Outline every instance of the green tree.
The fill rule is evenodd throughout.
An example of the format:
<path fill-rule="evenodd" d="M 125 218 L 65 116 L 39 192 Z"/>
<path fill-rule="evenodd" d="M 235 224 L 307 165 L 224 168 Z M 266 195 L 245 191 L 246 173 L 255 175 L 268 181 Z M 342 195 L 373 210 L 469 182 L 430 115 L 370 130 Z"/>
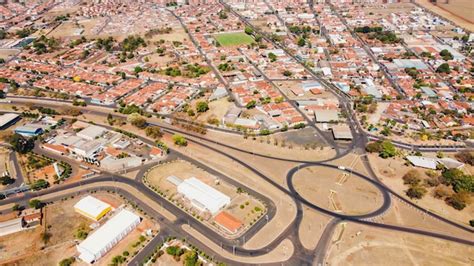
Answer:
<path fill-rule="evenodd" d="M 118 255 L 112 258 L 112 264 L 115 265 L 119 265 L 124 263 L 126 259 L 122 256 L 120 255 Z"/>
<path fill-rule="evenodd" d="M 385 140 L 381 142 L 381 151 L 379 152 L 379 156 L 383 158 L 387 158 L 392 157 L 396 155 L 396 149 L 392 142 L 388 140 Z"/>
<path fill-rule="evenodd" d="M 20 211 L 21 209 L 20 205 L 16 203 L 12 206 L 12 211 L 16 212 L 14 211 Z"/>
<path fill-rule="evenodd" d="M 146 127 L 147 123 L 146 119 L 139 114 L 137 113 L 131 113 L 127 118 L 127 119 L 130 123 L 138 128 L 142 129 Z"/>
<path fill-rule="evenodd" d="M 21 154 L 25 154 L 33 150 L 34 146 L 34 139 L 32 138 L 26 138 L 21 135 L 15 133 L 15 134 L 10 137 L 9 140 L 10 145 L 12 146 L 13 150 Z"/>
<path fill-rule="evenodd" d="M 32 184 L 30 186 L 31 189 L 37 191 L 35 190 L 39 190 L 49 187 L 49 183 L 45 180 L 43 179 L 39 179 Z"/>
<path fill-rule="evenodd" d="M 0 177 L 0 184 L 4 185 L 4 186 L 12 184 L 15 182 L 15 179 L 11 178 L 9 175 L 5 175 L 5 176 Z"/>
<path fill-rule="evenodd" d="M 40 200 L 36 199 L 32 199 L 34 200 L 30 200 L 29 203 L 30 208 L 40 209 L 43 205 L 43 204 Z"/>
<path fill-rule="evenodd" d="M 184 265 L 187 266 L 194 266 L 199 265 L 198 262 L 199 257 L 195 251 L 190 251 L 186 253 L 184 261 Z"/>
<path fill-rule="evenodd" d="M 248 35 L 252 35 L 254 32 L 252 28 L 248 26 L 246 26 L 244 31 L 246 31 L 244 32 Z"/>
<path fill-rule="evenodd" d="M 187 146 L 187 142 L 188 143 L 185 137 L 181 135 L 177 134 L 174 134 L 172 137 L 174 143 L 179 146 Z"/>
<path fill-rule="evenodd" d="M 68 266 L 72 265 L 75 261 L 75 258 L 74 257 L 70 257 L 65 259 L 64 259 L 59 262 L 59 266 Z"/>
<path fill-rule="evenodd" d="M 441 64 L 436 70 L 436 72 L 440 73 L 444 73 L 449 74 L 451 71 L 449 64 L 445 63 Z"/>
<path fill-rule="evenodd" d="M 82 228 L 81 228 L 77 230 L 75 236 L 78 239 L 83 240 L 87 238 L 88 234 L 89 233 Z"/>
<path fill-rule="evenodd" d="M 286 69 L 283 73 L 283 75 L 287 77 L 291 77 L 293 74 L 291 71 L 287 70 Z"/>
<path fill-rule="evenodd" d="M 196 104 L 196 111 L 200 113 L 207 112 L 205 111 L 209 110 L 209 108 L 208 103 L 203 101 L 201 101 Z"/>
<path fill-rule="evenodd" d="M 302 37 L 300 37 L 297 41 L 297 45 L 301 47 L 305 46 L 306 42 L 306 40 Z"/>
<path fill-rule="evenodd" d="M 445 49 L 440 52 L 440 56 L 446 61 L 451 60 L 453 59 L 453 55 L 446 49 Z"/>
<path fill-rule="evenodd" d="M 447 169 L 443 171 L 442 176 L 445 182 L 446 183 L 453 186 L 454 191 L 458 192 L 463 191 L 470 192 L 474 192 L 474 176 L 472 175 L 464 174 L 463 170 L 457 169 Z"/>
<path fill-rule="evenodd" d="M 268 55 L 268 59 L 269 58 L 271 62 L 275 62 L 277 60 L 277 56 L 273 53 L 271 51 Z"/>
<path fill-rule="evenodd" d="M 163 134 L 160 128 L 156 126 L 148 126 L 145 130 L 145 132 L 146 136 L 150 137 L 154 139 L 160 139 L 163 135 Z"/>
<path fill-rule="evenodd" d="M 255 108 L 256 104 L 256 101 L 254 100 L 252 100 L 246 104 L 246 108 L 248 109 L 252 109 Z"/>

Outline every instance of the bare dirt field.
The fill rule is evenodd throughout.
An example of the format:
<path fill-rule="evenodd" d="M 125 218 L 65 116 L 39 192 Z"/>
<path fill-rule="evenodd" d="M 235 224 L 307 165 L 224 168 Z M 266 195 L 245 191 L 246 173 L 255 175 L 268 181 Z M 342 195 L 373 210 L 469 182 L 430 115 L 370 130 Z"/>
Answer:
<path fill-rule="evenodd" d="M 233 104 L 226 99 L 228 98 L 223 98 L 218 100 L 209 102 L 209 109 L 207 112 L 203 113 L 198 116 L 197 120 L 201 122 L 206 122 L 210 119 L 208 118 L 213 118 L 218 119 L 221 123 L 222 119 L 229 109 Z"/>
<path fill-rule="evenodd" d="M 368 6 L 363 9 L 363 12 L 367 15 L 371 14 L 373 17 L 388 16 L 394 12 L 403 13 L 410 12 L 414 7 L 414 5 L 409 3 L 398 3 L 394 4 L 386 4 L 380 7 Z"/>
<path fill-rule="evenodd" d="M 43 225 L 29 230 L 5 236 L 0 238 L 0 242 L 6 243 L 5 256 L 0 261 L 12 263 L 17 263 L 27 265 L 30 263 L 39 263 L 36 265 L 52 265 L 67 257 L 74 255 L 75 248 L 69 249 L 74 246 L 74 234 L 76 229 L 84 224 L 89 224 L 91 221 L 73 211 L 73 206 L 77 201 L 77 199 L 60 202 L 60 203 L 49 205 L 45 208 L 44 218 L 45 217 Z M 46 229 L 51 237 L 46 243 L 42 240 L 41 235 Z M 72 251 L 72 253 L 63 253 L 67 250 Z M 49 256 L 42 256 L 46 253 Z"/>
<path fill-rule="evenodd" d="M 80 34 L 79 34 L 83 29 L 78 25 L 72 22 L 63 22 L 62 24 L 52 31 L 49 35 L 49 37 L 59 38 L 72 37 L 80 36 Z"/>
<path fill-rule="evenodd" d="M 0 175 L 11 169 L 10 166 L 9 156 L 10 152 L 9 150 L 3 147 L 0 147 Z"/>
<path fill-rule="evenodd" d="M 162 40 L 174 42 L 173 41 L 183 42 L 189 38 L 189 37 L 182 27 L 174 27 L 171 33 L 167 34 L 162 34 L 154 35 L 150 40 L 153 42 Z"/>
<path fill-rule="evenodd" d="M 0 58 L 5 59 L 3 60 L 8 60 L 12 57 L 20 53 L 20 50 L 16 49 L 0 49 Z"/>
<path fill-rule="evenodd" d="M 382 205 L 382 198 L 381 194 L 376 187 L 356 176 L 351 175 L 343 171 L 315 166 L 301 169 L 293 178 L 293 183 L 299 194 L 307 200 L 323 208 L 336 212 L 355 215 L 368 213 L 375 210 Z"/>
<path fill-rule="evenodd" d="M 472 2 L 469 0 L 457 0 L 456 5 L 450 6 L 449 9 L 445 5 L 441 5 L 442 8 L 434 5 L 427 0 L 416 0 L 416 4 L 417 3 L 429 10 L 447 19 L 452 21 L 458 25 L 469 30 L 470 31 L 474 31 L 474 23 L 472 23 Z M 467 13 L 468 17 L 465 17 Z"/>
<path fill-rule="evenodd" d="M 383 183 L 404 197 L 409 199 L 404 192 L 408 189 L 408 186 L 404 184 L 402 177 L 405 174 L 410 170 L 417 169 L 423 179 L 427 179 L 426 173 L 426 169 L 418 168 L 405 165 L 405 161 L 401 158 L 389 159 L 385 160 L 371 153 L 368 157 L 375 172 L 381 179 Z M 470 204 L 463 210 L 459 211 L 449 206 L 441 199 L 436 199 L 433 195 L 434 188 L 427 188 L 428 191 L 422 199 L 418 200 L 411 200 L 416 204 L 449 219 L 467 226 L 470 219 L 472 219 L 474 211 L 474 204 Z"/>
<path fill-rule="evenodd" d="M 46 18 L 53 19 L 57 17 L 58 16 L 70 14 L 72 14 L 76 12 L 80 9 L 80 5 L 74 5 L 76 6 L 66 7 L 68 8 L 60 7 L 55 7 L 45 13 L 44 16 Z"/>
<path fill-rule="evenodd" d="M 314 210 L 310 209 L 306 207 L 303 207 L 303 218 L 299 227 L 298 232 L 300 240 L 303 246 L 308 249 L 315 249 L 320 238 L 325 228 L 329 221 L 330 221 L 331 217 L 326 216 Z"/>
<path fill-rule="evenodd" d="M 374 228 L 362 225 L 348 223 L 341 235 L 336 233 L 333 237 L 332 247 L 328 250 L 327 261 L 328 265 L 471 265 L 474 260 L 474 247 L 455 243 L 428 237 L 424 237 L 411 234 Z M 337 241 L 339 236 L 342 237 Z"/>
<path fill-rule="evenodd" d="M 176 261 L 173 256 L 169 255 L 165 252 L 162 256 L 157 259 L 155 263 L 150 263 L 150 265 L 155 266 L 181 266 L 182 264 L 182 262 L 180 261 Z"/>
<path fill-rule="evenodd" d="M 152 54 L 147 56 L 150 64 L 157 64 L 158 67 L 166 67 L 168 63 L 171 63 L 176 61 L 176 58 L 169 55 L 160 56 L 159 54 L 155 53 Z"/>
<path fill-rule="evenodd" d="M 473 0 L 450 0 L 449 3 L 438 3 L 438 6 L 443 9 L 472 23 L 474 23 L 474 5 L 472 1 Z"/>

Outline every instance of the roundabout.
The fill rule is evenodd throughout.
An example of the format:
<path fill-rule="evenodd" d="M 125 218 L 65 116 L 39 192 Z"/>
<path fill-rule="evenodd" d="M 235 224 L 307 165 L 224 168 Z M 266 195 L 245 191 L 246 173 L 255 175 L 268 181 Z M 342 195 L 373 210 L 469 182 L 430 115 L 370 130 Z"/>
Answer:
<path fill-rule="evenodd" d="M 291 169 L 287 174 L 287 184 L 290 191 L 293 195 L 300 203 L 325 214 L 333 217 L 348 220 L 357 220 L 375 217 L 382 214 L 391 207 L 391 199 L 390 195 L 383 186 L 372 179 L 358 172 L 339 169 L 338 167 L 330 164 L 322 163 L 306 163 Z M 343 188 L 346 182 L 353 182 L 366 188 L 370 188 L 369 196 L 364 193 L 360 193 L 354 198 L 350 198 L 343 194 L 348 191 L 348 188 Z M 375 205 L 372 201 L 369 207 L 362 204 L 358 204 L 355 212 L 344 212 L 342 208 L 344 204 L 353 208 L 354 204 L 353 200 L 364 201 L 370 200 L 372 198 L 376 200 Z M 328 173 L 339 174 L 335 177 L 324 177 L 312 172 L 315 169 L 323 169 Z M 299 185 L 304 183 L 297 179 L 303 179 L 313 184 L 316 182 L 321 182 L 315 186 L 316 191 L 307 186 L 305 187 Z M 322 185 L 328 185 L 334 189 L 328 187 L 322 188 Z M 321 197 L 317 196 L 320 189 Z M 306 177 L 302 173 L 306 172 Z"/>
<path fill-rule="evenodd" d="M 381 191 L 376 187 L 363 179 L 356 177 L 352 174 L 341 170 L 317 166 L 310 166 L 297 171 L 292 179 L 296 192 L 302 197 L 314 204 L 331 211 L 342 214 L 351 215 L 360 215 L 367 214 L 381 207 L 383 198 Z"/>

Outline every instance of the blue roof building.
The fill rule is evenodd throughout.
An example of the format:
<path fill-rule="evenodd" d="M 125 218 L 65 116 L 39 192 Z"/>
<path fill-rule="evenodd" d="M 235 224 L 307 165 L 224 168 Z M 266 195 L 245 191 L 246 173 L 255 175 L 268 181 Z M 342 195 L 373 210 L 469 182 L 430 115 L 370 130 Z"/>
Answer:
<path fill-rule="evenodd" d="M 30 124 L 29 124 L 22 126 L 18 127 L 14 130 L 15 132 L 15 133 L 28 137 L 37 136 L 43 133 L 43 128 Z"/>

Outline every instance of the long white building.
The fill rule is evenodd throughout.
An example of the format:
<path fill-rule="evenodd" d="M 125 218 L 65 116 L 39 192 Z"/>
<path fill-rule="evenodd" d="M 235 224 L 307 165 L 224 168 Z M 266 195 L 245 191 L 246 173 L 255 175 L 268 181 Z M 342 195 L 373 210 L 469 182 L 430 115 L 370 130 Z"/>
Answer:
<path fill-rule="evenodd" d="M 180 183 L 177 187 L 178 192 L 184 195 L 188 199 L 190 200 L 193 206 L 202 211 L 210 211 L 213 215 L 230 203 L 230 197 L 222 193 L 202 182 L 194 177 L 192 177 L 187 179 Z"/>
<path fill-rule="evenodd" d="M 130 232 L 137 227 L 140 222 L 140 217 L 132 212 L 127 210 L 121 210 L 118 214 L 113 217 L 81 243 L 77 247 L 78 252 L 80 253 L 79 258 L 85 262 L 90 263 L 97 261 Z"/>

